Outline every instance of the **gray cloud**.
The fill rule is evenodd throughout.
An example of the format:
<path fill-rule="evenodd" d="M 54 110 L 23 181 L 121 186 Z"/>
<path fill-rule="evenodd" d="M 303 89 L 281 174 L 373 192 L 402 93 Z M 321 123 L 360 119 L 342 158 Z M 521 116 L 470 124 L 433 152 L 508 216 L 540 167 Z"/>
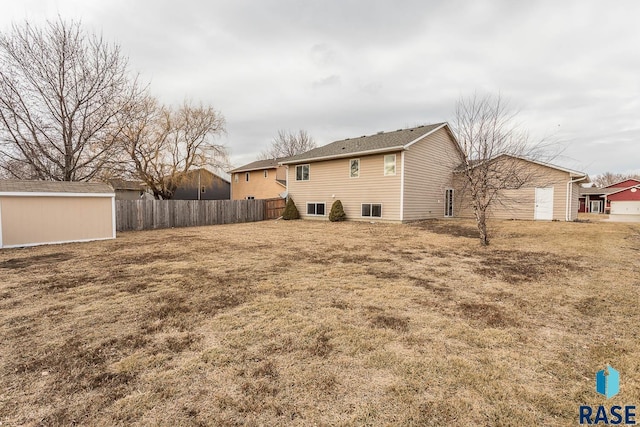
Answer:
<path fill-rule="evenodd" d="M 559 162 L 594 174 L 606 171 L 624 172 L 640 168 L 640 80 L 637 75 L 640 59 L 636 52 L 640 40 L 635 21 L 640 14 L 640 3 L 634 1 L 604 2 L 571 0 L 564 2 L 463 1 L 431 2 L 409 0 L 400 4 L 383 1 L 300 2 L 292 0 L 241 1 L 229 2 L 196 0 L 152 1 L 6 0 L 0 25 L 4 29 L 13 20 L 39 20 L 57 17 L 81 18 L 88 27 L 119 43 L 130 58 L 130 65 L 164 102 L 175 103 L 189 98 L 214 105 L 227 116 L 228 134 L 225 138 L 236 164 L 252 161 L 280 129 L 306 129 L 322 144 L 337 139 L 450 119 L 458 97 L 476 92 L 500 93 L 521 111 L 519 119 L 535 138 L 550 137 L 563 149 Z"/>

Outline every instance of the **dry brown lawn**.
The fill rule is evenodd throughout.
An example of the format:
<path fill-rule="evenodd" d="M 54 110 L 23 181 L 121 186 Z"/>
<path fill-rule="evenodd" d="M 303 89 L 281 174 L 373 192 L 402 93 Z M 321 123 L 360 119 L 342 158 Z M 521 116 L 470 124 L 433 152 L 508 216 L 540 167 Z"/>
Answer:
<path fill-rule="evenodd" d="M 116 240 L 0 251 L 0 425 L 576 425 L 580 404 L 597 405 L 606 402 L 594 391 L 594 373 L 609 363 L 621 372 L 621 393 L 606 404 L 640 404 L 640 224 L 500 222 L 492 224 L 494 240 L 488 249 L 478 245 L 471 222 L 454 220 L 403 225 L 301 221 L 259 223 L 123 233 Z"/>

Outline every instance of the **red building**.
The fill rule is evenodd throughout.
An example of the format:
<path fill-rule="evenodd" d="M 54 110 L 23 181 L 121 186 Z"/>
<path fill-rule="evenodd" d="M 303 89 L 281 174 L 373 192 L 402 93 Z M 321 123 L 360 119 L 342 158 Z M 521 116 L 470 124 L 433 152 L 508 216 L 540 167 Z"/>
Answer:
<path fill-rule="evenodd" d="M 581 188 L 579 200 L 579 212 L 622 214 L 640 214 L 640 180 L 634 179 L 629 179 L 608 186 L 603 188 Z"/>

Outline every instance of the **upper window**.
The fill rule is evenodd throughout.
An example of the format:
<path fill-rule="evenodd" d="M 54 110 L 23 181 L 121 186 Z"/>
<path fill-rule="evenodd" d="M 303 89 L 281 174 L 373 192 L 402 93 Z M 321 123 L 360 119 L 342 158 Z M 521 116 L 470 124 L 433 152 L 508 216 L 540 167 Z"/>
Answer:
<path fill-rule="evenodd" d="M 268 170 L 265 169 L 264 172 L 264 178 L 268 178 Z"/>
<path fill-rule="evenodd" d="M 245 173 L 245 178 L 246 182 L 249 182 L 250 178 L 250 173 L 248 172 Z"/>
<path fill-rule="evenodd" d="M 351 159 L 350 162 L 350 176 L 351 178 L 355 178 L 359 177 L 360 163 L 360 159 Z"/>
<path fill-rule="evenodd" d="M 361 216 L 364 217 L 374 217 L 381 218 L 381 214 L 382 208 L 381 204 L 372 204 L 368 203 L 366 204 L 362 204 L 361 207 Z"/>
<path fill-rule="evenodd" d="M 305 164 L 303 165 L 297 165 L 296 168 L 296 181 L 308 181 L 309 179 L 310 164 Z"/>
<path fill-rule="evenodd" d="M 384 158 L 384 175 L 387 176 L 396 175 L 396 157 L 395 153 L 390 155 L 385 155 Z"/>
<path fill-rule="evenodd" d="M 234 177 L 234 181 L 237 183 L 239 179 L 239 173 L 236 173 Z"/>

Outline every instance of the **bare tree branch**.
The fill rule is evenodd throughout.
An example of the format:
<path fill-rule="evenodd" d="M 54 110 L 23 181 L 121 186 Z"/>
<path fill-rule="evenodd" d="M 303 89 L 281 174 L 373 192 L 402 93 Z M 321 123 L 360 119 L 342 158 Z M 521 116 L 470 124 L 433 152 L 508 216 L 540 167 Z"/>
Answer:
<path fill-rule="evenodd" d="M 263 160 L 289 157 L 306 152 L 316 147 L 316 143 L 306 130 L 300 130 L 296 132 L 287 131 L 283 130 L 279 130 L 277 136 L 273 138 L 270 147 L 260 154 L 259 159 Z"/>
<path fill-rule="evenodd" d="M 156 198 L 171 199 L 179 185 L 190 177 L 188 172 L 196 168 L 209 167 L 217 169 L 225 169 L 229 167 L 227 148 L 222 145 L 215 143 L 214 139 L 225 132 L 225 120 L 221 113 L 208 106 L 194 106 L 186 101 L 178 110 L 162 106 L 154 99 L 150 97 L 133 107 L 129 114 L 133 118 L 126 123 L 121 136 L 121 145 L 128 156 L 129 174 L 145 182 Z"/>
<path fill-rule="evenodd" d="M 541 178 L 539 172 L 523 159 L 541 161 L 549 144 L 545 141 L 532 142 L 526 132 L 519 128 L 515 122 L 516 115 L 499 96 L 475 96 L 460 99 L 456 106 L 453 128 L 461 148 L 460 157 L 461 164 L 456 171 L 458 193 L 469 200 L 478 229 L 481 244 L 486 246 L 489 242 L 487 227 L 487 215 L 491 205 L 514 206 L 514 200 L 520 192 L 511 190 L 518 190 Z"/>
<path fill-rule="evenodd" d="M 18 178 L 33 178 L 66 181 L 83 181 L 93 179 L 107 165 L 115 151 L 117 137 L 124 122 L 123 115 L 140 94 L 136 79 L 131 79 L 127 70 L 127 61 L 117 45 L 110 45 L 98 36 L 84 32 L 79 22 L 60 20 L 46 23 L 42 29 L 27 22 L 22 26 L 13 25 L 11 32 L 0 35 L 0 167 L 6 174 Z"/>
<path fill-rule="evenodd" d="M 618 173 L 606 172 L 592 178 L 592 182 L 594 183 L 596 187 L 606 187 L 610 185 L 630 179 L 635 179 L 640 180 L 640 174 L 630 174 Z"/>

